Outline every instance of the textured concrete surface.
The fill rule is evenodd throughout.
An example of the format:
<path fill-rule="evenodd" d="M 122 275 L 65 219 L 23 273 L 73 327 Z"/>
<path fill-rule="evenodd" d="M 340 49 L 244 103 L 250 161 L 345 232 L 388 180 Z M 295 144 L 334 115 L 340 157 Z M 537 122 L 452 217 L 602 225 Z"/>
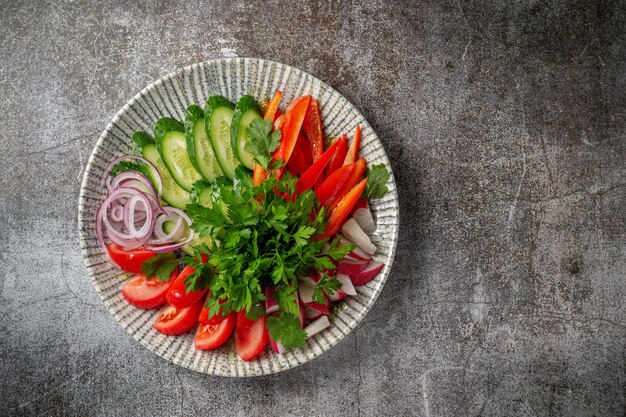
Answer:
<path fill-rule="evenodd" d="M 297 3 L 255 2 L 112 2 L 0 2 L 0 111 L 2 115 L 0 189 L 0 415 L 172 415 L 477 416 L 624 416 L 626 412 L 626 96 L 626 9 L 623 2 L 395 2 L 389 1 Z M 402 227 L 395 266 L 381 298 L 357 331 L 321 358 L 286 373 L 250 380 L 220 379 L 193 373 L 165 362 L 133 341 L 105 310 L 88 280 L 78 245 L 76 213 L 81 173 L 97 137 L 117 110 L 144 85 L 176 68 L 214 57 L 239 55 L 269 58 L 305 69 L 334 86 L 362 110 L 383 141 L 395 171 L 401 197 Z"/>

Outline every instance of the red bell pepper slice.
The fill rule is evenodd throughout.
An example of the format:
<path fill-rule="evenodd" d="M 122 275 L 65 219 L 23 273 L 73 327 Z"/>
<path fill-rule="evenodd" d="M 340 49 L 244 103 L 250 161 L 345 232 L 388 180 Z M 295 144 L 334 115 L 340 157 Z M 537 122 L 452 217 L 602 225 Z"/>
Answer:
<path fill-rule="evenodd" d="M 356 167 L 356 164 L 350 164 L 340 168 L 328 177 L 315 191 L 317 197 L 320 201 L 321 205 L 328 208 L 340 195 L 339 194 L 343 189 L 350 179 Z"/>
<path fill-rule="evenodd" d="M 306 171 L 310 167 L 312 163 L 310 149 L 309 144 L 307 140 L 304 135 L 300 134 L 297 140 L 294 150 L 287 166 L 288 170 L 295 175 L 300 175 Z"/>
<path fill-rule="evenodd" d="M 283 163 L 287 164 L 291 157 L 301 130 L 303 120 L 311 98 L 311 96 L 302 96 L 291 103 L 284 115 L 286 118 L 281 130 L 281 142 L 279 148 L 273 153 L 272 163 L 282 159 Z M 276 177 L 279 178 L 284 170 L 284 167 L 275 170 Z"/>
<path fill-rule="evenodd" d="M 336 153 L 333 157 L 327 169 L 326 168 L 325 178 L 327 178 L 343 165 L 346 156 L 347 150 L 347 140 L 346 135 L 343 135 L 336 141 L 339 142 L 338 148 Z"/>
<path fill-rule="evenodd" d="M 339 202 L 336 208 L 332 212 L 324 232 L 321 236 L 318 236 L 314 239 L 321 240 L 330 237 L 339 231 L 351 212 L 354 206 L 362 194 L 367 182 L 367 178 L 364 179 L 349 191 Z"/>
<path fill-rule="evenodd" d="M 296 194 L 300 193 L 306 190 L 313 188 L 314 185 L 322 175 L 325 168 L 335 154 L 337 149 L 339 146 L 339 142 L 335 141 L 310 168 L 305 171 L 296 184 Z"/>
<path fill-rule="evenodd" d="M 271 101 L 266 102 L 266 108 L 264 116 L 264 119 L 271 121 L 273 124 L 281 114 L 278 107 L 282 98 L 282 91 L 278 90 L 274 95 Z M 259 165 L 255 163 L 253 170 L 253 176 L 252 180 L 255 187 L 261 184 L 267 179 L 268 175 L 264 168 Z"/>
<path fill-rule="evenodd" d="M 360 125 L 357 125 L 354 137 L 350 145 L 350 147 L 346 155 L 345 159 L 343 163 L 344 166 L 353 163 L 357 160 L 359 152 L 361 139 L 361 129 Z"/>
<path fill-rule="evenodd" d="M 316 99 L 312 99 L 311 101 L 303 122 L 303 129 L 308 140 L 309 141 L 313 162 L 315 162 L 320 158 L 324 151 L 324 141 L 321 118 L 318 101 Z"/>
<path fill-rule="evenodd" d="M 267 106 L 264 116 L 264 119 L 274 122 L 277 117 L 278 107 L 282 98 L 282 91 L 277 90 L 273 97 Z"/>
<path fill-rule="evenodd" d="M 343 196 L 349 192 L 360 180 L 366 168 L 366 163 L 364 158 L 360 158 L 355 164 L 355 168 L 353 172 L 351 177 L 339 192 L 336 197 L 334 201 L 329 205 L 329 210 L 334 210 Z"/>

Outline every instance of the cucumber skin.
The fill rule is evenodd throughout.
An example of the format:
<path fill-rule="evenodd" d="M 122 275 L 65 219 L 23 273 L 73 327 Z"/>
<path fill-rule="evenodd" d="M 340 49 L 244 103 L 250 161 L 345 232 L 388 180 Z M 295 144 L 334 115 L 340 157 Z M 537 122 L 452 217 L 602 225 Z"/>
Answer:
<path fill-rule="evenodd" d="M 219 164 L 221 164 L 220 159 L 218 156 L 219 153 L 216 149 L 210 134 L 211 126 L 210 119 L 213 111 L 220 107 L 226 107 L 234 111 L 235 105 L 229 100 L 222 96 L 211 96 L 207 101 L 205 107 L 205 115 L 204 113 L 205 121 L 205 129 L 210 142 Z M 224 174 L 228 177 L 226 170 L 222 167 Z M 232 127 L 232 121 L 231 124 Z"/>
<path fill-rule="evenodd" d="M 139 148 L 143 148 L 145 146 L 149 144 L 153 144 L 155 142 L 154 138 L 145 132 L 143 131 L 138 131 L 133 134 L 131 138 L 132 142 L 136 144 Z"/>
<path fill-rule="evenodd" d="M 165 117 L 159 119 L 155 125 L 154 130 L 155 139 L 158 150 L 162 157 L 162 141 L 166 133 L 170 131 L 174 131 L 185 132 L 184 124 L 173 118 Z"/>
<path fill-rule="evenodd" d="M 262 118 L 262 116 L 257 102 L 255 98 L 249 95 L 245 95 L 240 98 L 236 105 L 231 126 L 230 136 L 231 144 L 235 157 L 243 164 L 243 162 L 239 154 L 238 144 L 239 126 L 241 118 L 246 111 L 253 110 Z"/>
<path fill-rule="evenodd" d="M 189 193 L 182 189 L 187 195 L 186 202 L 185 200 L 184 205 L 180 204 L 176 204 L 171 200 L 170 200 L 163 195 L 162 194 L 161 198 L 170 205 L 177 208 L 184 209 L 186 205 L 192 201 L 189 197 Z M 156 149 L 156 145 L 153 143 L 147 143 L 142 149 L 142 156 L 149 160 L 145 153 L 145 148 L 148 146 L 154 146 Z M 175 186 L 180 188 L 176 181 L 172 178 Z M 157 149 L 156 151 L 159 157 L 161 156 Z M 165 183 L 164 186 L 163 192 L 166 193 L 165 187 Z M 168 170 L 166 174 L 171 176 Z M 154 182 L 150 175 L 151 182 Z M 160 173 L 161 176 L 165 175 Z M 167 166 L 165 169 L 167 170 Z"/>
<path fill-rule="evenodd" d="M 199 167 L 196 161 L 195 156 L 194 136 L 193 136 L 195 124 L 199 119 L 204 119 L 204 111 L 198 105 L 192 104 L 186 109 L 185 118 L 184 129 L 186 141 L 186 145 L 189 157 L 195 169 L 200 173 L 202 172 Z"/>

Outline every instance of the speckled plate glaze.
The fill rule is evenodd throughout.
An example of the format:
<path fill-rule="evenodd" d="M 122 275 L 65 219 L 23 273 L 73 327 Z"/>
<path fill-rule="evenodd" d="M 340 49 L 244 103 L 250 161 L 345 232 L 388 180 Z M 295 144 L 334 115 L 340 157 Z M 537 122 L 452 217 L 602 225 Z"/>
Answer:
<path fill-rule="evenodd" d="M 337 313 L 330 317 L 333 326 L 308 340 L 303 349 L 293 349 L 279 356 L 268 348 L 254 361 L 246 362 L 239 359 L 233 349 L 232 340 L 220 349 L 212 351 L 195 350 L 193 342 L 194 332 L 178 337 L 165 336 L 153 330 L 152 325 L 160 310 L 141 310 L 127 303 L 121 294 L 121 288 L 130 275 L 111 266 L 98 246 L 95 235 L 95 211 L 106 195 L 98 186 L 103 167 L 114 158 L 128 152 L 131 135 L 138 130 L 144 130 L 151 133 L 155 123 L 160 117 L 169 116 L 184 120 L 185 107 L 194 103 L 202 105 L 211 95 L 222 95 L 234 102 L 243 94 L 252 94 L 258 99 L 266 98 L 280 88 L 284 93 L 283 103 L 288 103 L 300 95 L 310 94 L 319 99 L 326 136 L 337 137 L 343 133 L 352 134 L 357 124 L 363 126 L 361 155 L 366 157 L 368 165 L 384 163 L 391 173 L 391 166 L 381 143 L 369 124 L 348 100 L 331 87 L 307 73 L 292 67 L 271 61 L 248 58 L 231 58 L 214 60 L 189 66 L 161 78 L 144 89 L 129 101 L 116 115 L 99 138 L 87 165 L 80 192 L 79 211 L 79 228 L 81 247 L 92 283 L 111 314 L 134 339 L 163 358 L 189 369 L 208 374 L 232 377 L 243 377 L 265 375 L 287 370 L 311 360 L 333 347 L 356 327 L 376 301 L 390 272 L 398 239 L 399 209 L 396 188 L 393 175 L 388 184 L 389 192 L 383 198 L 370 202 L 378 228 L 371 239 L 378 248 L 375 258 L 385 263 L 383 271 L 371 282 L 358 288 L 358 295 L 341 301 Z"/>

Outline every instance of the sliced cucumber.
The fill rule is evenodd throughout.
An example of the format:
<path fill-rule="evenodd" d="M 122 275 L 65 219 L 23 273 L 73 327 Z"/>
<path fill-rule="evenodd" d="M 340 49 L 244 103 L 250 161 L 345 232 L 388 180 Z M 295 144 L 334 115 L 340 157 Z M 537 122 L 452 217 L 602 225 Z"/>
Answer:
<path fill-rule="evenodd" d="M 240 98 L 236 106 L 231 126 L 231 147 L 233 148 L 235 155 L 243 165 L 252 170 L 254 166 L 254 155 L 244 147 L 251 139 L 248 133 L 248 129 L 253 120 L 262 118 L 257 101 L 251 96 L 247 95 Z"/>
<path fill-rule="evenodd" d="M 212 182 L 218 177 L 224 175 L 223 171 L 216 157 L 206 131 L 204 117 L 204 112 L 198 105 L 191 105 L 186 109 L 185 130 L 185 134 L 188 154 L 192 163 L 198 172 L 208 181 Z"/>
<path fill-rule="evenodd" d="M 201 205 L 208 208 L 211 208 L 213 204 L 213 191 L 210 184 L 205 182 L 201 182 L 194 185 L 194 190 L 192 191 L 191 198 L 193 202 Z M 228 205 L 220 200 L 220 208 L 224 216 L 228 218 Z M 232 190 L 232 186 L 227 185 L 224 187 Z M 203 184 L 206 184 L 206 187 L 202 189 L 201 188 Z"/>
<path fill-rule="evenodd" d="M 170 173 L 160 155 L 157 149 L 156 144 L 152 143 L 147 143 L 142 148 L 142 156 L 155 165 L 161 176 L 163 188 L 162 191 L 162 196 L 163 200 L 172 206 L 177 208 L 184 209 L 191 201 L 189 193 L 178 185 Z M 156 179 L 151 171 L 149 171 L 149 175 L 152 182 L 156 185 Z"/>
<path fill-rule="evenodd" d="M 184 125 L 176 119 L 170 118 L 162 118 L 157 121 L 154 129 L 157 148 L 161 156 L 172 176 L 179 186 L 189 192 L 194 183 L 202 178 L 196 170 L 189 157 L 184 131 Z"/>
<path fill-rule="evenodd" d="M 212 245 L 212 241 L 211 237 L 201 237 L 196 233 L 191 241 L 187 244 L 179 248 L 188 255 L 193 257 L 194 253 L 194 247 L 200 244 L 206 244 L 210 248 Z M 166 234 L 171 232 L 174 228 L 176 223 L 168 220 L 163 223 L 163 230 Z M 189 233 L 187 225 L 182 228 L 185 230 L 185 237 Z"/>
<path fill-rule="evenodd" d="M 236 158 L 230 142 L 230 129 L 235 105 L 222 96 L 212 96 L 207 101 L 205 109 L 205 128 L 212 145 L 213 150 L 225 175 L 232 180 L 234 171 L 239 162 Z"/>

